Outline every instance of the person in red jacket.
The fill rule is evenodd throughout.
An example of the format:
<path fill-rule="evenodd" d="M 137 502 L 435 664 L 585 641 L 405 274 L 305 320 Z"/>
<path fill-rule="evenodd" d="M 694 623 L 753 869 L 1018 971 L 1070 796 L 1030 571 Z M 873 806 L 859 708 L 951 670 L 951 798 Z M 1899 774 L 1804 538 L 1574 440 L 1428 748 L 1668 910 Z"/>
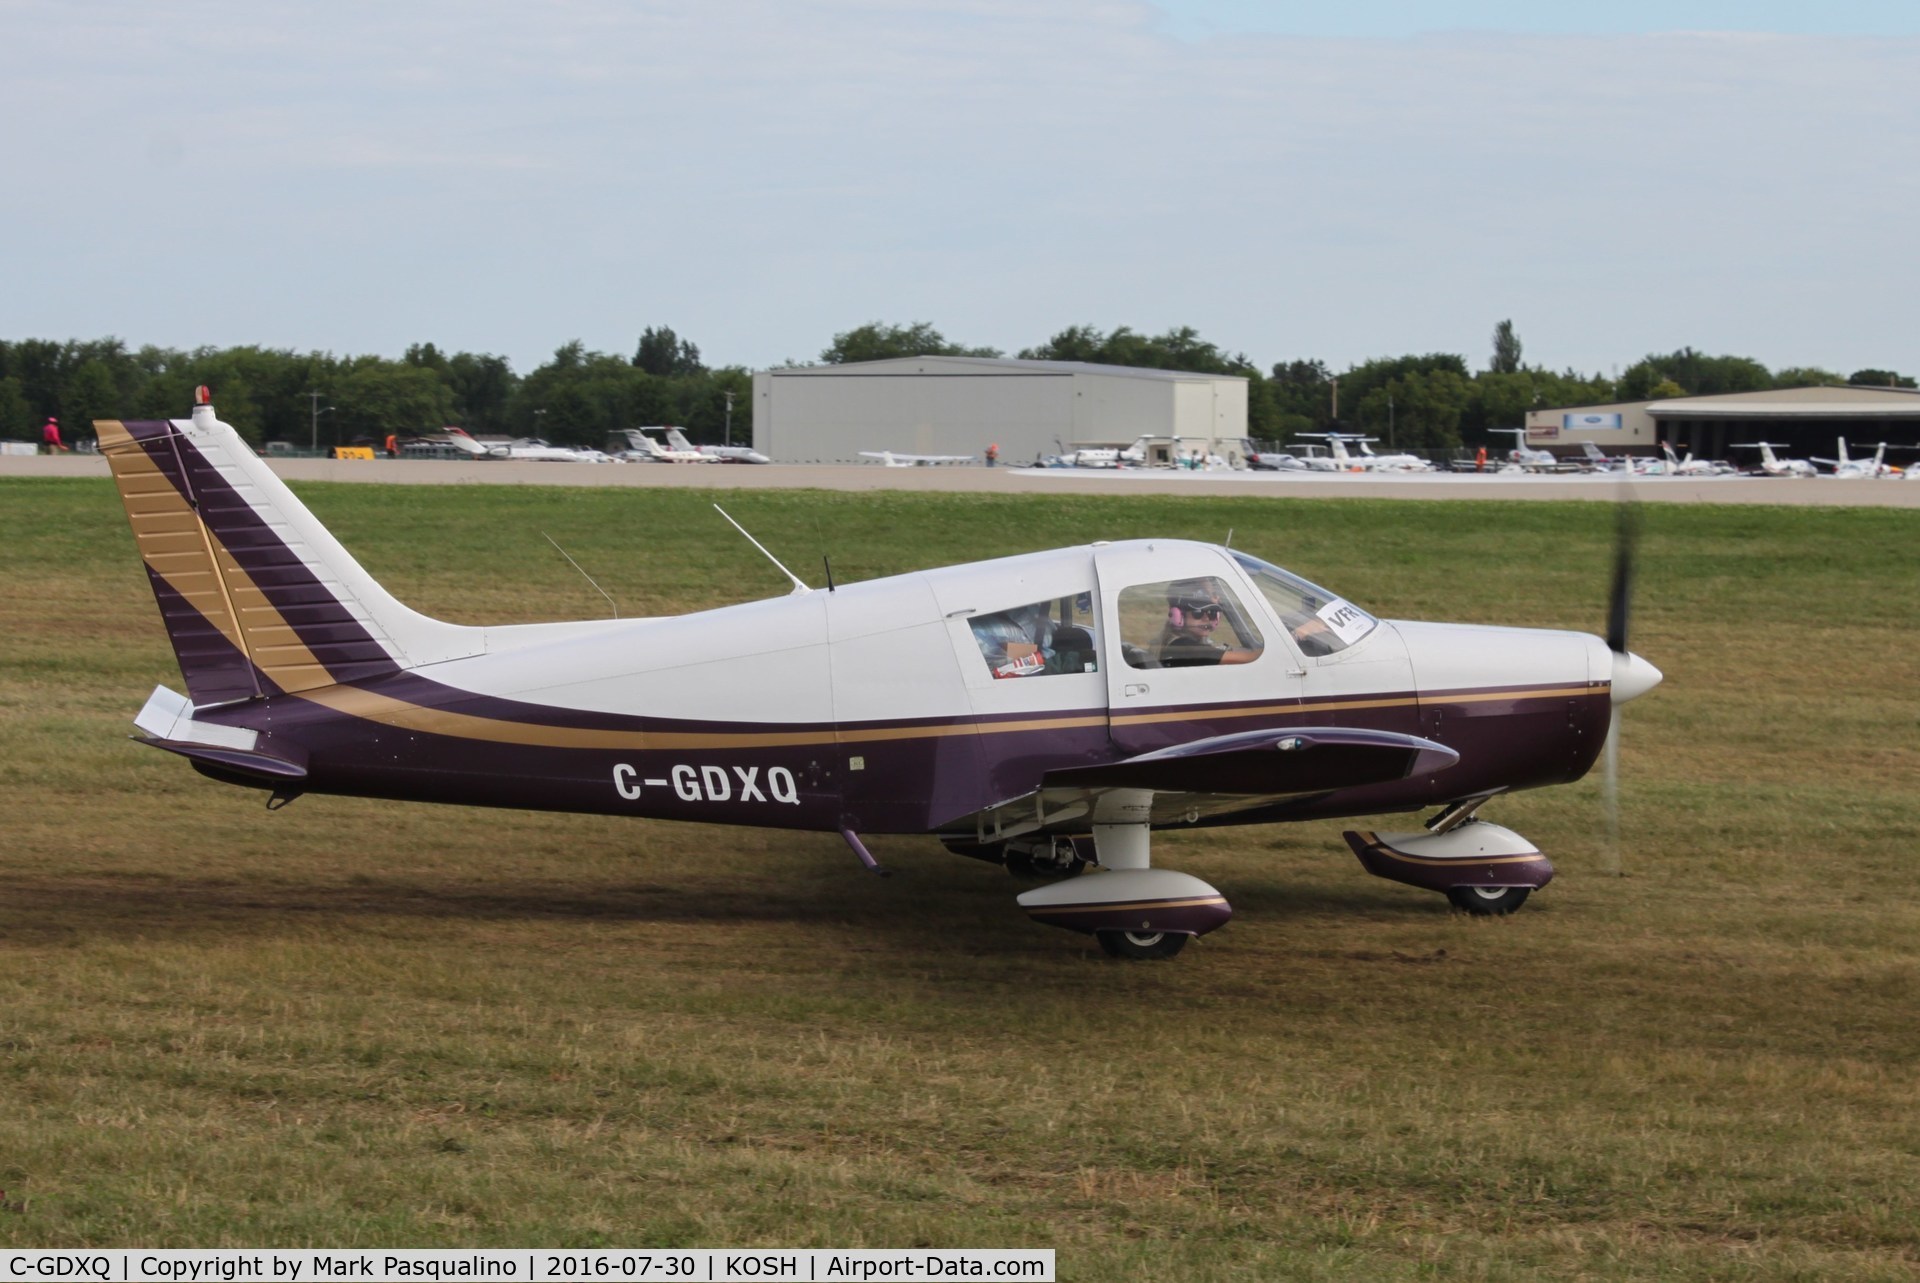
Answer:
<path fill-rule="evenodd" d="M 57 418 L 49 416 L 42 430 L 42 452 L 51 455 L 63 452 L 70 452 L 61 440 Z"/>

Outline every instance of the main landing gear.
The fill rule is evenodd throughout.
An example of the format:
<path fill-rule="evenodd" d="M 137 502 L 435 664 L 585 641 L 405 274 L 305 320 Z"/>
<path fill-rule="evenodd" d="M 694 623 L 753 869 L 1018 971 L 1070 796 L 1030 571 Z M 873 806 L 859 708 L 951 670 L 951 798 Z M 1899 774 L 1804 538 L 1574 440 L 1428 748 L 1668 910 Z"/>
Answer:
<path fill-rule="evenodd" d="M 1150 868 L 1150 821 L 1152 794 L 1144 790 L 1115 790 L 1102 796 L 1093 817 L 1093 842 L 1099 869 L 1085 876 L 1049 884 L 1021 894 L 1017 900 L 1035 921 L 1093 935 L 1106 953 L 1118 959 L 1154 960 L 1174 957 L 1192 938 L 1223 926 L 1232 915 L 1225 897 L 1202 880 L 1176 871 Z"/>

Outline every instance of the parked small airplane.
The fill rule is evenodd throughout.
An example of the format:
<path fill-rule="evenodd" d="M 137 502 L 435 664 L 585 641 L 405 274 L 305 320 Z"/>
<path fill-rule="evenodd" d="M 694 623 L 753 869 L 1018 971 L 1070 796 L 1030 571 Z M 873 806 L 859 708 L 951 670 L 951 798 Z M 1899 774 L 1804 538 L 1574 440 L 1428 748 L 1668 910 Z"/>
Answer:
<path fill-rule="evenodd" d="M 1517 833 L 1474 817 L 1498 794 L 1578 780 L 1599 757 L 1617 707 L 1655 687 L 1662 674 L 1627 648 L 1628 541 L 1616 565 L 1607 639 L 1570 632 L 1388 621 L 1244 551 L 1168 538 L 1091 544 L 811 590 L 794 576 L 788 595 L 674 617 L 471 628 L 426 618 L 391 598 L 215 412 L 203 387 L 189 420 L 96 423 L 187 686 L 185 696 L 159 686 L 134 721 L 144 743 L 184 757 L 209 778 L 268 791 L 275 810 L 307 792 L 662 818 L 835 832 L 874 870 L 861 833 L 934 834 L 956 853 L 1063 877 L 1017 898 L 1036 921 L 1087 933 L 1116 957 L 1165 958 L 1232 916 L 1224 895 L 1198 878 L 1150 865 L 1154 830 L 1437 810 L 1423 831 L 1349 831 L 1345 840 L 1370 873 L 1437 892 L 1473 914 L 1508 913 L 1553 876 L 1550 861 Z"/>
<path fill-rule="evenodd" d="M 1352 439 L 1358 441 L 1361 461 L 1371 471 L 1394 472 L 1431 472 L 1435 470 L 1431 462 L 1419 456 L 1407 453 L 1376 454 L 1371 448 L 1372 443 L 1377 442 L 1379 438 L 1357 437 Z"/>
<path fill-rule="evenodd" d="M 1593 442 L 1582 442 L 1581 446 L 1582 454 L 1581 460 L 1591 471 L 1604 473 L 1625 471 L 1631 473 L 1639 470 L 1639 466 L 1634 456 L 1626 455 L 1610 456 L 1604 453 Z"/>
<path fill-rule="evenodd" d="M 1252 438 L 1241 438 L 1239 451 L 1251 470 L 1292 470 L 1300 467 L 1298 459 L 1291 452 L 1261 450 Z"/>
<path fill-rule="evenodd" d="M 1333 472 L 1353 472 L 1366 470 L 1364 462 L 1349 453 L 1344 443 L 1351 438 L 1345 434 L 1330 432 L 1301 434 L 1298 440 L 1324 442 L 1324 448 L 1329 452 L 1324 455 L 1317 453 L 1318 447 L 1310 444 L 1306 447 L 1309 452 L 1303 462 L 1307 470 Z"/>
<path fill-rule="evenodd" d="M 1760 472 L 1768 476 L 1811 477 L 1818 474 L 1813 463 L 1803 459 L 1777 458 L 1773 453 L 1776 443 L 1763 442 L 1731 444 L 1730 449 L 1758 449 L 1761 453 Z"/>
<path fill-rule="evenodd" d="M 683 443 L 684 448 L 667 446 L 649 435 L 650 431 L 674 431 L 657 427 L 649 429 L 635 428 L 618 429 L 608 435 L 608 445 L 624 458 L 638 462 L 681 463 L 712 463 L 720 461 Z"/>
<path fill-rule="evenodd" d="M 1488 429 L 1493 433 L 1514 436 L 1516 445 L 1508 454 L 1509 461 L 1524 471 L 1535 472 L 1563 471 L 1568 465 L 1549 451 L 1531 448 L 1526 443 L 1527 431 L 1523 428 L 1508 428 L 1504 429 Z"/>
<path fill-rule="evenodd" d="M 1299 439 L 1325 442 L 1329 452 L 1328 456 L 1310 455 L 1304 462 L 1308 470 L 1345 472 L 1366 471 L 1433 471 L 1431 463 L 1411 454 L 1376 455 L 1369 447 L 1379 438 L 1337 432 L 1299 434 Z M 1357 445 L 1359 453 L 1353 453 L 1346 448 L 1348 443 Z"/>
<path fill-rule="evenodd" d="M 765 465 L 773 462 L 769 457 L 749 447 L 721 445 L 696 445 L 687 440 L 679 426 L 670 426 L 663 429 L 668 448 L 673 451 L 683 452 L 690 451 L 724 463 Z"/>
<path fill-rule="evenodd" d="M 1730 465 L 1708 460 L 1696 460 L 1689 449 L 1684 458 L 1677 456 L 1671 445 L 1661 441 L 1660 445 L 1666 464 L 1666 476 L 1712 476 L 1737 474 L 1738 470 Z"/>
<path fill-rule="evenodd" d="M 1837 438 L 1837 459 L 1812 457 L 1809 462 L 1828 465 L 1833 470 L 1829 475 L 1836 478 L 1847 479 L 1877 478 L 1899 471 L 1885 464 L 1884 459 L 1887 443 L 1883 441 L 1877 444 L 1875 456 L 1871 459 L 1850 459 L 1845 437 Z"/>
<path fill-rule="evenodd" d="M 974 461 L 972 456 L 951 455 L 926 455 L 884 451 L 860 451 L 858 457 L 879 461 L 888 467 L 906 467 L 963 465 L 970 464 Z"/>

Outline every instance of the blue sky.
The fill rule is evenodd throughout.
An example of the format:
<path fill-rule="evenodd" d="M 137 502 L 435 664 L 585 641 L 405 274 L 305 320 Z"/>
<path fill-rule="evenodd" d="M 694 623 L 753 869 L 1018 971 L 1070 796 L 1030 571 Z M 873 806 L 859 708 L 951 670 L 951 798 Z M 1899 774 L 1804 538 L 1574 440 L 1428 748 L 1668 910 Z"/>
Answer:
<path fill-rule="evenodd" d="M 524 374 L 569 340 L 628 355 L 646 326 L 670 325 L 717 365 L 812 360 L 836 333 L 869 321 L 930 322 L 954 341 L 1018 350 L 1075 323 L 1158 332 L 1182 324 L 1261 363 L 1451 350 L 1483 363 L 1495 322 L 1513 319 L 1530 362 L 1601 373 L 1685 344 L 1783 365 L 1920 369 L 1907 305 L 1920 283 L 1913 228 L 1920 203 L 1920 23 L 1892 5 L 1344 5 L 1104 0 L 444 0 L 0 2 L 0 336 L 120 337 L 135 345 L 239 344 L 398 356 L 411 341 L 508 356 Z"/>
<path fill-rule="evenodd" d="M 1418 0 L 1338 4 L 1297 0 L 1163 0 L 1155 6 L 1166 14 L 1166 30 L 1187 37 L 1258 33 L 1296 36 L 1398 38 L 1438 32 L 1470 30 L 1563 35 L 1628 34 L 1707 30 L 1796 34 L 1910 35 L 1920 33 L 1920 9 L 1909 3 L 1809 3 L 1805 0 L 1733 0 L 1653 3 L 1619 0 L 1603 5 L 1514 0 L 1477 3 L 1429 3 Z"/>

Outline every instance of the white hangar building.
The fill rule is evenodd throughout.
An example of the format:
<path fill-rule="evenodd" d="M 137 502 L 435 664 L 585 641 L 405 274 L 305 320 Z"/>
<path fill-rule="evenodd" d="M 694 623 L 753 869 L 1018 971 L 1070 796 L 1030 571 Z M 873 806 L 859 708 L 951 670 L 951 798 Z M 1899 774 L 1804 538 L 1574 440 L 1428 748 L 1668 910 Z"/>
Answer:
<path fill-rule="evenodd" d="M 1248 423 L 1248 380 L 1242 377 L 1061 361 L 927 356 L 822 366 L 773 369 L 754 374 L 753 447 L 779 462 L 854 462 L 862 451 L 889 451 L 900 454 L 981 456 L 989 444 L 997 445 L 1002 462 L 1018 464 L 1080 444 L 1131 444 L 1142 436 L 1172 438 L 1238 454 Z"/>

